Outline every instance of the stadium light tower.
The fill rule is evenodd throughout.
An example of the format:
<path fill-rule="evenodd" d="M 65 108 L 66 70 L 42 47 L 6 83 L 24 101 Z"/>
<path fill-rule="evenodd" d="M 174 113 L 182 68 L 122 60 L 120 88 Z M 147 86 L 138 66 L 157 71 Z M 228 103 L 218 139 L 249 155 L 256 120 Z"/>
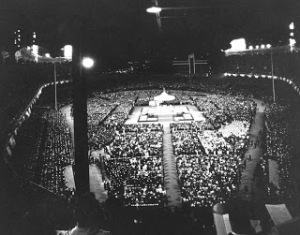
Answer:
<path fill-rule="evenodd" d="M 56 112 L 58 110 L 57 99 L 57 72 L 56 63 L 62 63 L 61 57 L 60 56 L 58 62 L 57 60 L 53 62 L 54 66 L 54 81 L 55 99 L 55 108 Z M 73 49 L 72 45 L 65 45 L 62 50 L 64 51 L 64 57 L 62 57 L 68 61 L 72 61 L 72 53 Z M 50 58 L 50 54 L 48 53 L 44 55 L 46 56 L 44 57 Z"/>
<path fill-rule="evenodd" d="M 197 10 L 202 10 L 206 11 L 207 10 L 214 9 L 217 7 L 223 9 L 227 8 L 231 9 L 231 8 L 236 6 L 236 3 L 234 3 L 235 5 L 234 6 L 231 4 L 221 4 L 217 6 L 214 4 L 209 3 L 205 4 L 190 6 L 174 6 L 162 7 L 158 6 L 158 0 L 152 0 L 153 6 L 150 7 L 146 9 L 147 14 L 148 13 L 155 14 L 158 26 L 160 32 L 162 32 L 161 19 L 164 18 L 177 18 L 173 16 L 169 17 L 161 17 L 160 14 L 163 11 L 170 10 L 174 11 L 175 10 L 194 10 L 199 9 Z M 244 3 L 240 3 L 238 4 L 240 8 L 246 8 L 249 6 L 248 5 Z"/>
<path fill-rule="evenodd" d="M 162 32 L 162 27 L 160 13 L 162 10 L 162 8 L 158 6 L 158 1 L 156 0 L 153 1 L 154 3 L 156 5 L 146 9 L 147 12 L 153 14 L 157 15 L 156 16 L 156 19 L 159 31 L 160 32 Z"/>
<path fill-rule="evenodd" d="M 275 85 L 274 74 L 273 55 L 273 49 L 271 45 L 269 44 L 266 45 L 262 44 L 261 46 L 257 45 L 256 44 L 255 49 L 253 46 L 249 46 L 248 51 L 246 48 L 246 43 L 245 39 L 241 38 L 242 39 L 236 39 L 231 41 L 231 48 L 225 51 L 225 55 L 228 56 L 238 54 L 245 54 L 249 53 L 253 54 L 252 50 L 258 53 L 270 52 L 271 62 L 271 72 L 272 84 L 273 102 L 275 103 L 276 100 L 275 95 Z"/>

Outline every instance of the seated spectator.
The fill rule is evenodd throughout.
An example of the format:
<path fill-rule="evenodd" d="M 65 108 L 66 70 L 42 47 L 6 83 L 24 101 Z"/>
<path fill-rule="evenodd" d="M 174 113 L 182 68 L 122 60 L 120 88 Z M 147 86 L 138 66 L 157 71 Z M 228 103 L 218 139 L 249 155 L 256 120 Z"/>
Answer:
<path fill-rule="evenodd" d="M 80 197 L 77 203 L 77 207 L 75 209 L 75 216 L 77 223 L 77 225 L 73 228 L 71 230 L 68 234 L 69 235 L 111 235 L 111 233 L 112 232 L 101 229 L 98 228 L 99 221 L 97 220 L 98 212 L 96 209 L 98 206 L 97 202 L 94 196 L 94 194 L 90 193 L 91 194 L 84 195 Z"/>

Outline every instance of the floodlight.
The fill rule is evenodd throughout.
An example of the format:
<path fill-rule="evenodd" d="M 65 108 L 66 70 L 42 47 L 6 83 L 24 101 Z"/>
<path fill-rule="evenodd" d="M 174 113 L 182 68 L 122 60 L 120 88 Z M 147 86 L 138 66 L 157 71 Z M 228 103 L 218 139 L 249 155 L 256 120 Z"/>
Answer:
<path fill-rule="evenodd" d="M 65 45 L 63 51 L 64 49 L 64 57 L 70 60 L 72 60 L 72 55 L 73 49 L 72 45 Z"/>
<path fill-rule="evenodd" d="M 152 7 L 146 9 L 147 12 L 150 13 L 160 13 L 162 9 L 162 8 L 156 6 L 152 6 Z"/>
<path fill-rule="evenodd" d="M 292 46 L 296 44 L 296 40 L 292 38 L 290 38 L 289 41 L 289 45 Z"/>
<path fill-rule="evenodd" d="M 31 47 L 32 51 L 32 53 L 34 56 L 38 56 L 38 46 L 36 45 L 32 45 L 32 49 Z"/>
<path fill-rule="evenodd" d="M 92 58 L 88 57 L 84 57 L 82 61 L 82 63 L 83 67 L 88 69 L 93 67 L 94 63 L 94 60 Z"/>

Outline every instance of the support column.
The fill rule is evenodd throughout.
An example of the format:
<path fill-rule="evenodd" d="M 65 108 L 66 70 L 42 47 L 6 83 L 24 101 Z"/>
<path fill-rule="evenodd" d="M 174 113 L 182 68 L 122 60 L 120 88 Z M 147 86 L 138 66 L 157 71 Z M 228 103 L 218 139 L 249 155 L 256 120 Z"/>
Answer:
<path fill-rule="evenodd" d="M 87 192 L 90 192 L 89 177 L 89 163 L 88 154 L 87 115 L 87 104 L 86 83 L 80 62 L 82 57 L 81 52 L 81 43 L 77 44 L 79 45 L 74 45 L 73 50 L 73 72 L 73 103 L 74 125 L 74 133 L 75 155 L 74 177 L 76 190 L 76 194 L 81 195 Z"/>
<path fill-rule="evenodd" d="M 272 88 L 273 96 L 273 100 L 274 104 L 276 102 L 275 87 L 274 73 L 273 64 L 273 52 L 271 48 L 271 68 L 272 82 Z"/>
<path fill-rule="evenodd" d="M 56 68 L 56 64 L 54 61 L 54 82 L 55 96 L 55 110 L 58 111 L 57 100 L 57 83 L 56 85 L 57 81 L 57 73 Z"/>

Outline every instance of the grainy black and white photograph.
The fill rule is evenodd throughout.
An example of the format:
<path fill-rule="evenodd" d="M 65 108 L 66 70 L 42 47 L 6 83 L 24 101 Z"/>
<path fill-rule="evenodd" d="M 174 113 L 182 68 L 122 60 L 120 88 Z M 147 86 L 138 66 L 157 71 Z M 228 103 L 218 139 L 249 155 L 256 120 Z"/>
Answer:
<path fill-rule="evenodd" d="M 0 235 L 296 235 L 300 234 L 300 0 L 0 0 L 0 225 Z"/>

